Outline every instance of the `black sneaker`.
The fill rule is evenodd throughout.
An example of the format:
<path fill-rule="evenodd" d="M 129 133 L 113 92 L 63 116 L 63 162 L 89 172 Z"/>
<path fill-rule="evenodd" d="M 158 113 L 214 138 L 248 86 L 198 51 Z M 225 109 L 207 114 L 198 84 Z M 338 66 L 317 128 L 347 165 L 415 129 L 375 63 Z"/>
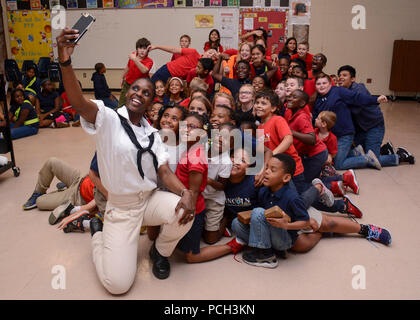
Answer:
<path fill-rule="evenodd" d="M 287 250 L 279 250 L 273 249 L 274 252 L 277 258 L 285 260 L 287 259 Z"/>
<path fill-rule="evenodd" d="M 167 257 L 162 256 L 157 250 L 154 242 L 149 252 L 149 255 L 153 263 L 153 266 L 152 271 L 156 278 L 161 279 L 165 279 L 169 277 L 170 271 L 170 265 Z"/>
<path fill-rule="evenodd" d="M 247 252 L 242 255 L 242 260 L 248 264 L 255 266 L 269 268 L 273 268 L 277 267 L 278 263 L 277 257 L 276 256 L 273 252 L 271 248 L 267 249 L 252 248 L 254 249 L 252 250 Z"/>
<path fill-rule="evenodd" d="M 90 226 L 91 236 L 93 236 L 96 232 L 100 231 L 101 233 L 103 230 L 103 223 L 99 218 L 95 217 L 90 220 Z"/>
<path fill-rule="evenodd" d="M 84 233 L 85 231 L 83 224 L 83 221 L 89 219 L 87 212 L 86 214 L 85 214 L 70 222 L 63 228 L 64 233 L 75 232 L 80 232 Z"/>
<path fill-rule="evenodd" d="M 50 214 L 49 219 L 49 223 L 52 225 L 56 224 L 64 218 L 70 215 L 70 213 L 74 208 L 74 207 L 70 201 L 70 199 L 59 206 Z"/>
<path fill-rule="evenodd" d="M 399 147 L 396 152 L 399 158 L 399 162 L 409 162 L 410 164 L 414 164 L 415 162 L 415 157 L 406 149 L 402 147 Z"/>
<path fill-rule="evenodd" d="M 380 155 L 387 155 L 396 154 L 395 149 L 391 142 L 387 142 L 387 143 L 381 146 L 380 151 Z"/>

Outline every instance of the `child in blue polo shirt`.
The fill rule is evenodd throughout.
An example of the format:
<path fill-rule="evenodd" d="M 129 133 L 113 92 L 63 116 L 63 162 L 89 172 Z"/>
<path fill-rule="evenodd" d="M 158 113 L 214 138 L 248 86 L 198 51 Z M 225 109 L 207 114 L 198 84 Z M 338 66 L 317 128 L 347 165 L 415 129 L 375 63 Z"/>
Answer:
<path fill-rule="evenodd" d="M 309 226 L 309 215 L 302 200 L 294 189 L 290 187 L 289 182 L 294 174 L 296 165 L 294 160 L 291 156 L 284 154 L 275 154 L 269 161 L 264 176 L 264 186 L 258 191 L 257 202 L 257 207 L 253 208 L 250 224 L 246 225 L 242 223 L 236 218 L 232 223 L 232 227 L 238 238 L 245 242 L 251 247 L 251 251 L 244 253 L 242 259 L 247 263 L 251 265 L 270 268 L 274 268 L 278 265 L 278 261 L 273 250 L 285 251 L 293 246 L 298 236 L 298 230 L 308 228 Z M 277 205 L 292 219 L 290 223 L 284 218 L 265 218 L 264 210 Z"/>

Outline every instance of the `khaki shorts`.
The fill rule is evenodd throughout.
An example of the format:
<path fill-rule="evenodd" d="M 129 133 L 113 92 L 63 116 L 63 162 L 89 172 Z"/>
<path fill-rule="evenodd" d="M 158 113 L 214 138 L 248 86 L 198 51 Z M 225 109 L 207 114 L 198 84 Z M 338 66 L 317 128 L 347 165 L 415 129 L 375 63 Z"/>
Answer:
<path fill-rule="evenodd" d="M 309 207 L 307 211 L 308 211 L 309 217 L 314 220 L 315 220 L 318 225 L 318 227 L 320 227 L 322 222 L 322 212 L 312 207 Z M 311 233 L 314 231 L 311 229 L 307 230 L 303 229 L 298 231 L 298 234 L 305 233 Z"/>
<path fill-rule="evenodd" d="M 208 231 L 218 231 L 220 228 L 220 223 L 223 217 L 224 211 L 224 204 L 220 204 L 210 199 L 205 199 L 205 204 L 206 208 L 205 219 L 204 229 Z"/>

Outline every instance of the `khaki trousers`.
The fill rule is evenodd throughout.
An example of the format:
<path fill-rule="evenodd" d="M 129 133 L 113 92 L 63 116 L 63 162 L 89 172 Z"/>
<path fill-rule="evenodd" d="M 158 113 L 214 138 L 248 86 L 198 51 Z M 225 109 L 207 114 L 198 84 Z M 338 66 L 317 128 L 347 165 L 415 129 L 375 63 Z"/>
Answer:
<path fill-rule="evenodd" d="M 70 166 L 63 161 L 53 157 L 47 160 L 39 172 L 37 184 L 35 190 L 39 192 L 47 194 L 39 197 L 36 202 L 37 206 L 40 210 L 53 210 L 65 201 L 70 200 L 73 205 L 77 206 L 85 204 L 85 202 L 81 196 L 79 190 L 79 186 L 81 182 L 86 175 L 79 172 L 81 171 Z M 46 193 L 51 183 L 56 176 L 59 180 L 67 185 L 67 189 L 59 192 L 55 191 L 50 193 Z"/>
<path fill-rule="evenodd" d="M 160 233 L 156 241 L 156 247 L 161 256 L 170 257 L 178 242 L 190 229 L 193 221 L 185 225 L 178 225 L 180 216 L 175 215 L 175 208 L 180 199 L 176 194 L 156 190 L 151 192 L 141 192 L 136 195 L 129 195 L 119 196 L 109 194 L 104 219 L 103 232 L 96 232 L 92 238 L 93 261 L 99 278 L 106 289 L 113 294 L 121 294 L 127 292 L 133 283 L 136 275 L 137 265 L 138 244 L 141 225 L 155 226 L 160 225 Z"/>

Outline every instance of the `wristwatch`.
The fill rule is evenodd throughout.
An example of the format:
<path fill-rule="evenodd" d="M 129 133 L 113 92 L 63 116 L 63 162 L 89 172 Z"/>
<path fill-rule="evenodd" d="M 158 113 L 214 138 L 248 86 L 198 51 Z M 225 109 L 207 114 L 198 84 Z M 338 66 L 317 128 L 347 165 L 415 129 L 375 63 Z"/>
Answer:
<path fill-rule="evenodd" d="M 63 62 L 60 62 L 59 60 L 59 65 L 65 67 L 65 66 L 69 66 L 72 62 L 70 56 L 69 59 L 67 61 Z"/>

